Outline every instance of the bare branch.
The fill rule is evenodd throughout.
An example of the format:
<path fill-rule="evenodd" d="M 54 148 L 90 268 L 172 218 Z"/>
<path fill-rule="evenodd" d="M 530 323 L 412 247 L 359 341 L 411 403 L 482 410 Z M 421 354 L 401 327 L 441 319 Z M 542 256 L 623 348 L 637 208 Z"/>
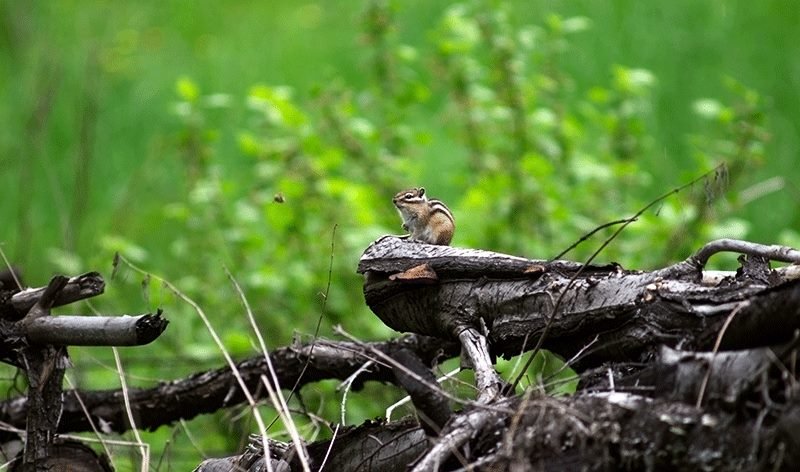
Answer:
<path fill-rule="evenodd" d="M 156 314 L 146 314 L 135 316 L 56 316 L 42 317 L 26 323 L 25 332 L 29 341 L 35 344 L 47 344 L 77 346 L 131 346 L 144 345 L 154 341 L 166 328 L 169 321 L 162 317 L 160 309 Z"/>
<path fill-rule="evenodd" d="M 358 369 L 364 362 L 372 357 L 371 349 L 389 353 L 404 348 L 414 352 L 425 364 L 430 365 L 439 357 L 449 358 L 458 355 L 458 344 L 422 336 L 407 336 L 392 341 L 367 343 L 368 349 L 355 343 L 317 340 L 312 353 L 310 344 L 279 348 L 269 353 L 279 384 L 288 389 L 297 382 L 303 366 L 308 359 L 308 368 L 300 381 L 299 386 L 325 379 L 345 379 Z M 150 388 L 129 388 L 131 408 L 136 416 L 139 428 L 153 430 L 163 425 L 245 402 L 244 394 L 237 387 L 229 366 L 198 373 L 184 379 L 178 379 Z M 83 410 L 89 411 L 93 420 L 105 424 L 113 431 L 123 432 L 129 429 L 122 401 L 122 392 L 118 390 L 96 391 L 69 391 L 64 392 L 64 408 L 58 432 L 91 431 L 91 425 Z M 264 393 L 261 377 L 268 369 L 263 354 L 237 363 L 237 367 L 248 387 L 253 391 Z M 0 421 L 21 428 L 25 428 L 26 399 L 21 397 L 0 402 Z M 354 390 L 361 389 L 365 381 L 395 382 L 395 375 L 391 367 L 375 364 L 370 370 L 361 374 L 352 386 Z M 85 408 L 81 406 L 76 396 L 80 396 Z"/>
<path fill-rule="evenodd" d="M 795 263 L 800 263 L 800 251 L 789 247 L 777 245 L 765 245 L 741 240 L 727 239 L 719 239 L 706 244 L 690 258 L 699 266 L 704 267 L 710 257 L 720 252 L 735 252 L 755 256 L 759 256 L 775 261 Z"/>
<path fill-rule="evenodd" d="M 103 293 L 105 287 L 105 283 L 101 275 L 96 272 L 91 272 L 69 278 L 66 284 L 55 298 L 52 307 L 62 306 L 80 300 L 93 297 Z M 28 289 L 15 293 L 11 298 L 9 302 L 16 312 L 21 316 L 28 312 L 44 293 L 47 287 L 39 287 L 41 288 Z"/>

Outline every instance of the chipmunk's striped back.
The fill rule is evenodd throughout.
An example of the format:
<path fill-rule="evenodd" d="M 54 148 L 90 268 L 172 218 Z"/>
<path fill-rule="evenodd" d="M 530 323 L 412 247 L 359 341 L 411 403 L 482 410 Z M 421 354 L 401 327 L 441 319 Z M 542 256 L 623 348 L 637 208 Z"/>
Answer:
<path fill-rule="evenodd" d="M 450 220 L 454 222 L 454 218 L 450 210 L 441 200 L 435 199 L 429 199 L 428 202 L 430 209 L 432 213 L 440 212 L 444 214 Z"/>

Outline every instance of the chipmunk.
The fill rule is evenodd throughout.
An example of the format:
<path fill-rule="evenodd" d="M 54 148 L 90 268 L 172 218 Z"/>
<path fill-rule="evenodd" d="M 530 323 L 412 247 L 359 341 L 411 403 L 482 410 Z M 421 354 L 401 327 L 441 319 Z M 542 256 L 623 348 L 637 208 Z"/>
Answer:
<path fill-rule="evenodd" d="M 446 205 L 439 200 L 426 198 L 424 187 L 420 187 L 401 191 L 394 196 L 393 201 L 403 220 L 402 228 L 410 232 L 408 236 L 413 240 L 436 245 L 449 245 L 455 231 L 455 223 L 452 214 Z"/>

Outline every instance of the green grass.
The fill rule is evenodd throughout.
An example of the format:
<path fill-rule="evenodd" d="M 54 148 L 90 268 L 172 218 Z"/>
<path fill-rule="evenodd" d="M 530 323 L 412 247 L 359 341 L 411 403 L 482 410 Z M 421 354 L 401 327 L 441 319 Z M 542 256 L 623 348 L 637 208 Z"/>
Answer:
<path fill-rule="evenodd" d="M 42 253 L 49 247 L 64 248 L 86 258 L 97 251 L 98 234 L 118 232 L 157 253 L 157 242 L 169 237 L 149 216 L 165 202 L 180 198 L 180 163 L 174 148 L 176 120 L 169 112 L 177 77 L 191 76 L 206 93 L 225 92 L 240 98 L 253 83 L 288 84 L 301 95 L 333 75 L 357 87 L 365 85 L 368 65 L 358 25 L 361 6 L 355 2 L 296 5 L 292 2 L 233 2 L 222 7 L 187 1 L 122 3 L 53 1 L 28 3 L 4 1 L 2 15 L 5 34 L 0 53 L 0 116 L 5 124 L 0 133 L 4 171 L 2 213 L 8 222 L 0 233 L 8 256 L 27 268 L 31 280 L 43 281 L 52 271 Z M 752 223 L 755 239 L 768 240 L 783 221 L 796 228 L 800 221 L 791 214 L 798 196 L 796 154 L 799 142 L 800 78 L 800 34 L 796 27 L 800 13 L 778 2 L 542 2 L 516 3 L 514 20 L 521 23 L 536 22 L 552 10 L 565 15 L 587 15 L 592 21 L 592 30 L 576 35 L 563 63 L 579 91 L 608 82 L 612 64 L 649 68 L 657 76 L 651 130 L 660 152 L 647 159 L 665 188 L 681 181 L 690 153 L 685 138 L 703 126 L 691 112 L 691 102 L 697 98 L 721 96 L 721 78 L 730 74 L 770 99 L 769 125 L 774 136 L 767 149 L 768 163 L 754 172 L 750 184 L 773 175 L 787 175 L 789 190 L 760 199 L 740 211 Z M 397 34 L 403 41 L 424 49 L 430 43 L 427 33 L 445 7 L 445 2 L 397 2 Z M 419 164 L 450 199 L 464 191 L 440 170 L 438 161 L 447 150 L 458 156 L 446 131 L 432 129 L 435 141 Z M 81 159 L 81 125 L 90 128 L 88 189 L 76 190 L 76 162 Z M 34 116 L 35 105 L 48 90 L 55 96 L 42 124 Z M 244 167 L 250 165 L 229 147 L 225 165 Z M 96 117 L 81 118 L 82 108 L 96 106 Z M 84 205 L 73 209 L 76 199 Z"/>
<path fill-rule="evenodd" d="M 250 284 L 249 294 L 273 346 L 288 344 L 293 329 L 309 333 L 321 311 L 320 291 L 325 290 L 332 225 L 320 218 L 312 240 L 290 238 L 292 233 L 259 234 L 257 224 L 235 248 L 225 238 L 238 210 L 226 207 L 197 230 L 183 220 L 166 217 L 165 206 L 187 202 L 192 185 L 179 142 L 187 127 L 172 111 L 179 99 L 175 83 L 189 77 L 204 94 L 229 94 L 231 108 L 207 111 L 202 130 L 216 129 L 219 139 L 210 143 L 210 156 L 223 172 L 224 202 L 250 195 L 257 161 L 240 150 L 236 136 L 244 129 L 261 130 L 243 104 L 253 84 L 289 85 L 309 116 L 320 113 L 312 90 L 338 80 L 346 89 L 360 91 L 375 87 L 370 48 L 363 35 L 363 2 L 238 2 L 158 1 L 124 2 L 54 0 L 37 2 L 0 0 L 0 184 L 5 191 L 0 203 L 0 243 L 9 259 L 23 268 L 29 285 L 43 285 L 54 272 L 100 270 L 109 275 L 113 250 L 120 250 L 147 269 L 171 279 L 207 305 L 228 309 L 211 314 L 215 323 L 234 334 L 248 329 L 231 289 L 207 290 L 214 280 L 224 285 L 223 262 L 237 275 L 261 275 L 267 285 Z M 595 86 L 609 87 L 614 65 L 649 69 L 657 79 L 645 124 L 651 150 L 636 163 L 654 177 L 650 185 L 635 191 L 640 201 L 654 197 L 696 176 L 697 168 L 688 136 L 709 133 L 710 127 L 692 112 L 692 103 L 701 97 L 729 100 L 722 84 L 726 76 L 734 77 L 767 99 L 767 127 L 771 134 L 762 165 L 747 170 L 735 191 L 777 175 L 785 178 L 786 188 L 732 209 L 734 216 L 749 223 L 749 239 L 776 244 L 787 229 L 800 230 L 797 152 L 800 135 L 800 10 L 778 1 L 539 1 L 510 2 L 514 26 L 545 23 L 549 14 L 588 16 L 592 28 L 570 37 L 570 48 L 558 59 L 575 92 L 567 98 L 577 107 Z M 408 121 L 427 134 L 427 144 L 413 147 L 405 172 L 379 169 L 403 182 L 423 182 L 434 195 L 450 202 L 463 201 L 467 151 L 457 112 L 446 109 L 449 91 L 433 57 L 435 30 L 450 1 L 395 1 L 393 40 L 417 48 L 421 80 L 430 88 L 430 100 L 408 111 Z M 340 215 L 334 274 L 324 332 L 336 321 L 369 337 L 388 336 L 361 303 L 360 280 L 353 272 L 360 249 L 380 233 L 399 230 L 388 195 L 372 195 L 361 162 L 353 159 L 309 187 L 324 193 L 336 182 L 358 181 L 359 199 L 379 199 L 355 209 L 340 209 L 341 201 L 319 197 L 302 210 L 308 215 Z M 193 313 L 155 286 L 144 299 L 136 276 L 126 272 L 95 305 L 108 312 L 140 312 L 164 306 L 172 324 L 163 338 L 150 347 L 123 351 L 131 373 L 149 379 L 175 379 L 200 366 L 218 366 L 222 362 Z M 107 352 L 89 349 L 74 352 L 80 385 L 111 388 L 117 384 L 114 371 L 95 364 L 108 362 Z M 487 238 L 467 211 L 456 208 L 460 230 L 484 242 Z M 202 253 L 199 262 L 177 255 L 176 245 L 185 244 Z M 179 468 L 199 461 L 189 451 L 171 463 Z M 260 209 L 263 219 L 289 210 L 274 206 Z M 379 414 L 385 405 L 363 407 L 364 415 Z M 171 431 L 161 428 L 152 442 L 164 441 Z M 618 217 L 630 215 L 638 208 L 621 206 Z M 592 195 L 564 195 L 565 204 L 576 198 L 592 199 Z M 215 449 L 232 443 L 209 437 Z M 319 247 L 313 252 L 302 247 L 310 241 Z M 243 339 L 232 336 L 231 344 L 242 345 Z M 175 362 L 152 362 L 163 357 Z"/>

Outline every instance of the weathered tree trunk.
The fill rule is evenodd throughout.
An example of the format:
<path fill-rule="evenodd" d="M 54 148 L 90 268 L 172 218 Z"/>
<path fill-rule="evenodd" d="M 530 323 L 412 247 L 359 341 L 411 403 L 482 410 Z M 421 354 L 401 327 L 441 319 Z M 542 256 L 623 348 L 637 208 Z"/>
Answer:
<path fill-rule="evenodd" d="M 367 304 L 389 326 L 399 331 L 411 332 L 452 340 L 465 328 L 488 329 L 488 339 L 496 355 L 513 356 L 532 348 L 552 316 L 551 326 L 543 347 L 569 358 L 591 343 L 593 348 L 578 360 L 578 366 L 594 366 L 603 362 L 645 360 L 653 356 L 661 344 L 680 345 L 686 349 L 710 350 L 727 316 L 735 309 L 737 313 L 725 332 L 722 348 L 735 349 L 785 342 L 792 338 L 794 329 L 800 328 L 800 319 L 792 309 L 800 302 L 799 281 L 789 280 L 776 271 L 772 281 L 744 277 L 730 278 L 712 285 L 703 282 L 702 265 L 694 258 L 667 268 L 650 272 L 624 270 L 618 266 L 585 266 L 571 262 L 531 260 L 489 252 L 410 243 L 405 240 L 386 237 L 367 248 L 358 269 L 367 276 L 364 289 Z"/>

